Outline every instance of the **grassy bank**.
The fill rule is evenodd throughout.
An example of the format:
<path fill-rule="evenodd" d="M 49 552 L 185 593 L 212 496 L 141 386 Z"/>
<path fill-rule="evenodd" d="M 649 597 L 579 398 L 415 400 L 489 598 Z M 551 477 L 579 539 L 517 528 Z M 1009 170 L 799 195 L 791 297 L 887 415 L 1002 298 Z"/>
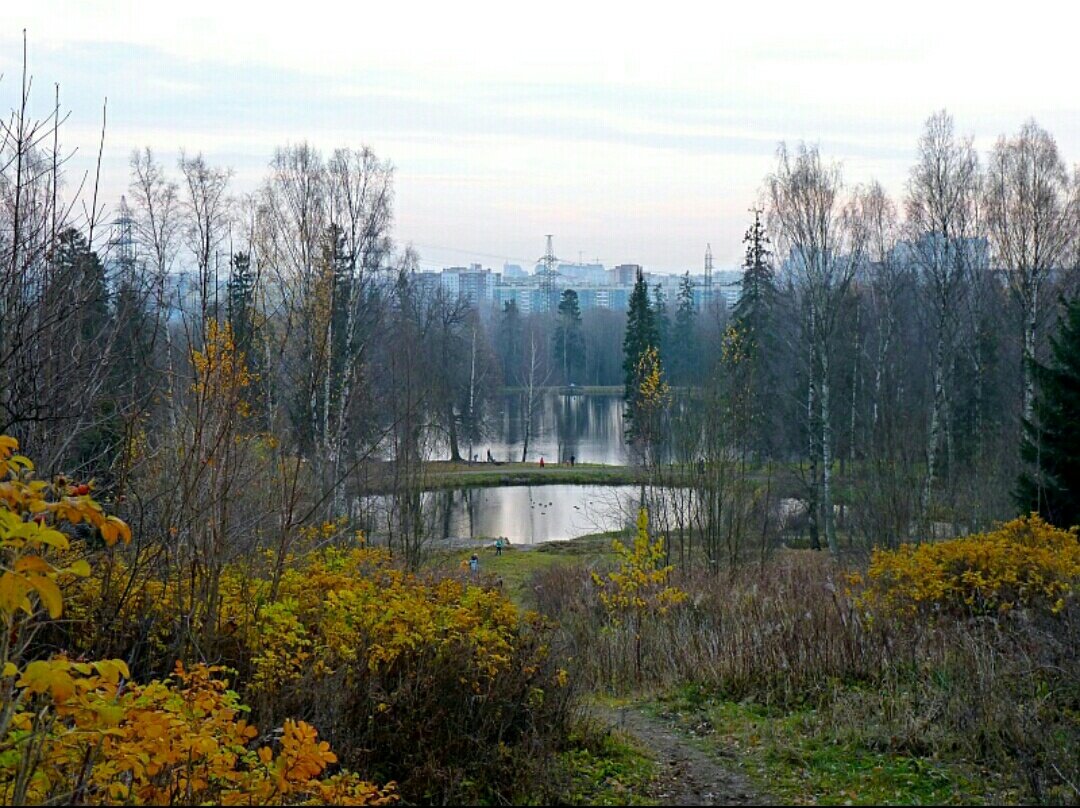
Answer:
<path fill-rule="evenodd" d="M 637 484 L 646 480 L 642 470 L 629 466 L 578 463 L 573 466 L 566 464 L 547 463 L 541 468 L 538 463 L 504 463 L 500 464 L 482 463 L 473 464 L 436 461 L 427 464 L 424 485 L 426 489 L 437 490 L 478 487 L 492 487 L 522 485 L 552 485 L 556 484 L 593 485 L 614 485 Z"/>

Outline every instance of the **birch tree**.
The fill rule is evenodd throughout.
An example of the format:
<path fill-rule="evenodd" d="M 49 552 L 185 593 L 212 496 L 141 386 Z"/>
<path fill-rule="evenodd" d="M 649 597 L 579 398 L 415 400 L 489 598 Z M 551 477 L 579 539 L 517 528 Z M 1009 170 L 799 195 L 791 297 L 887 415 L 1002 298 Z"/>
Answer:
<path fill-rule="evenodd" d="M 989 230 L 996 260 L 1004 270 L 1020 310 L 1022 329 L 1022 412 L 1025 422 L 1031 419 L 1034 394 L 1033 368 L 1035 364 L 1040 297 L 1050 274 L 1066 259 L 1072 235 L 1073 216 L 1069 178 L 1053 137 L 1030 119 L 1013 138 L 999 138 L 990 156 L 985 197 Z"/>
<path fill-rule="evenodd" d="M 979 188 L 978 160 L 970 138 L 957 138 L 952 117 L 942 110 L 929 118 L 919 144 L 918 159 L 909 178 L 906 202 L 908 234 L 927 304 L 933 343 L 930 356 L 931 393 L 926 446 L 926 469 L 922 494 L 922 510 L 925 519 L 931 505 L 943 434 L 947 430 L 948 372 L 954 355 L 958 313 L 962 308 L 967 264 L 965 254 L 976 234 L 976 211 Z"/>
<path fill-rule="evenodd" d="M 792 154 L 784 143 L 780 145 L 777 171 L 768 178 L 769 213 L 778 242 L 789 256 L 790 269 L 807 311 L 806 337 L 811 356 L 811 409 L 817 409 L 814 429 L 821 431 L 817 444 L 822 468 L 821 487 L 821 505 L 827 543 L 834 554 L 838 550 L 833 513 L 832 484 L 833 443 L 831 378 L 835 336 L 842 305 L 854 278 L 864 245 L 864 234 L 855 209 L 842 205 L 842 178 L 839 166 L 823 164 L 817 147 L 803 144 Z"/>

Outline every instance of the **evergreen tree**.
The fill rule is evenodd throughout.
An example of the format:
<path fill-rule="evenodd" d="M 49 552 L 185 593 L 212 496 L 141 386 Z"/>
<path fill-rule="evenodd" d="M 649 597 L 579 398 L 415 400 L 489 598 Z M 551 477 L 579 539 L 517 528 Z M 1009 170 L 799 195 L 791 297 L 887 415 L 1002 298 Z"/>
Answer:
<path fill-rule="evenodd" d="M 753 222 L 743 238 L 746 248 L 740 294 L 732 315 L 732 326 L 726 338 L 730 395 L 739 402 L 739 410 L 744 421 L 740 431 L 746 447 L 760 454 L 768 454 L 774 446 L 779 429 L 775 421 L 773 360 L 778 352 L 776 348 L 774 313 L 777 297 L 774 275 L 770 266 L 771 253 L 760 210 L 755 210 Z"/>
<path fill-rule="evenodd" d="M 518 375 L 523 363 L 523 329 L 522 316 L 514 298 L 504 302 L 498 328 L 498 353 L 502 371 L 503 385 L 508 386 L 514 386 L 518 380 Z"/>
<path fill-rule="evenodd" d="M 250 354 L 254 327 L 253 315 L 254 311 L 255 280 L 249 253 L 237 252 L 232 258 L 230 267 L 231 271 L 226 286 L 226 294 L 227 318 L 232 330 L 234 342 L 237 348 L 246 354 Z"/>
<path fill-rule="evenodd" d="M 83 234 L 74 228 L 67 228 L 58 235 L 58 242 L 54 259 L 57 283 L 54 287 L 65 299 L 64 306 L 71 306 L 73 300 L 77 307 L 78 337 L 85 343 L 93 346 L 106 329 L 110 320 L 109 309 L 109 297 L 105 269 L 97 253 L 93 251 Z"/>
<path fill-rule="evenodd" d="M 1067 303 L 1055 337 L 1051 338 L 1051 357 L 1048 365 L 1035 365 L 1033 369 L 1037 385 L 1032 418 L 1024 423 L 1021 457 L 1028 467 L 1020 476 L 1015 497 L 1016 503 L 1022 512 L 1037 512 L 1049 522 L 1064 528 L 1080 524 L 1080 296 Z"/>
<path fill-rule="evenodd" d="M 638 408 L 640 395 L 638 373 L 639 363 L 643 355 L 651 348 L 656 348 L 659 342 L 653 310 L 649 302 L 647 285 L 640 269 L 629 300 L 626 331 L 624 338 L 624 400 L 627 406 L 628 431 L 634 435 L 634 415 Z"/>
<path fill-rule="evenodd" d="M 565 289 L 562 294 L 557 310 L 557 323 L 553 338 L 553 352 L 563 371 L 563 384 L 572 384 L 583 364 L 584 356 L 584 342 L 581 330 L 581 317 L 578 294 L 574 289 Z"/>
<path fill-rule="evenodd" d="M 746 247 L 743 275 L 739 298 L 733 311 L 733 319 L 737 328 L 745 332 L 750 341 L 757 342 L 768 330 L 768 321 L 776 299 L 776 290 L 774 276 L 769 264 L 771 253 L 760 210 L 754 210 L 754 221 L 744 236 Z"/>
<path fill-rule="evenodd" d="M 662 359 L 667 361 L 668 357 L 670 326 L 670 320 L 667 310 L 667 301 L 661 285 L 657 283 L 653 288 L 653 309 L 657 340 L 656 347 Z"/>
<path fill-rule="evenodd" d="M 67 359 L 65 378 L 73 389 L 85 388 L 96 373 L 110 362 L 107 333 L 112 320 L 109 308 L 109 290 L 104 266 L 84 235 L 75 228 L 67 228 L 58 234 L 57 245 L 54 255 L 54 273 L 45 300 L 45 311 L 72 311 L 72 316 L 63 321 L 65 334 L 62 338 Z M 87 426 L 71 441 L 71 458 L 76 468 L 101 468 L 111 456 L 119 435 L 116 401 L 109 392 L 81 403 L 86 407 Z"/>
<path fill-rule="evenodd" d="M 694 362 L 696 337 L 695 326 L 696 312 L 693 296 L 693 289 L 689 273 L 687 271 L 680 281 L 674 325 L 670 347 L 669 363 L 672 369 L 672 375 L 677 383 L 685 384 L 692 380 Z"/>

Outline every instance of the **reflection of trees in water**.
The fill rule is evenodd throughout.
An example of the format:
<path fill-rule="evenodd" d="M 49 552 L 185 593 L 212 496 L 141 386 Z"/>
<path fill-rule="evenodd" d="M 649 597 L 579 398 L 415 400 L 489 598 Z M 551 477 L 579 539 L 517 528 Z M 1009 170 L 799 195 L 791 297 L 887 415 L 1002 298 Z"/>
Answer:
<path fill-rule="evenodd" d="M 513 541 L 526 542 L 567 539 L 587 534 L 632 529 L 637 513 L 641 490 L 632 486 L 589 486 L 553 485 L 432 491 L 401 497 L 388 495 L 360 497 L 355 508 L 363 527 L 376 541 L 385 542 L 393 530 L 399 530 L 403 510 L 410 514 L 411 524 L 422 531 L 426 541 L 444 542 L 457 539 L 507 537 Z M 646 488 L 646 499 L 654 525 L 679 525 L 684 520 L 686 492 Z"/>

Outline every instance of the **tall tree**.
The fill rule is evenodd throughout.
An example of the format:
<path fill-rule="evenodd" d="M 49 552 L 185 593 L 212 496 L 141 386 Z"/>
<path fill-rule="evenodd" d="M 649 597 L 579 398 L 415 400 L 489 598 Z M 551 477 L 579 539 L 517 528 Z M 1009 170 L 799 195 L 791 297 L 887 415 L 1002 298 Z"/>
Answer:
<path fill-rule="evenodd" d="M 689 273 L 687 271 L 680 280 L 676 309 L 669 352 L 669 364 L 672 369 L 672 375 L 677 383 L 686 384 L 692 381 L 694 364 L 696 359 L 696 308 L 694 304 L 693 289 Z"/>
<path fill-rule="evenodd" d="M 1030 119 L 1013 138 L 1000 138 L 992 152 L 989 164 L 986 192 L 987 220 L 997 259 L 1005 270 L 1020 309 L 1022 324 L 1022 410 L 1024 420 L 1031 420 L 1034 394 L 1034 370 L 1040 293 L 1049 273 L 1060 268 L 1060 261 L 1065 258 L 1073 232 L 1073 216 L 1068 175 L 1052 136 Z"/>
<path fill-rule="evenodd" d="M 506 386 L 514 385 L 518 379 L 520 369 L 523 363 L 523 327 L 522 316 L 514 298 L 504 302 L 497 329 L 498 337 L 497 350 L 502 372 L 502 383 Z"/>
<path fill-rule="evenodd" d="M 789 249 L 791 268 L 806 311 L 806 341 L 810 351 L 811 409 L 816 419 L 810 428 L 820 436 L 816 442 L 821 468 L 821 508 L 826 537 L 831 551 L 837 552 L 832 500 L 833 420 L 831 389 L 834 340 L 842 308 L 861 258 L 864 238 L 858 218 L 841 204 L 842 180 L 839 167 L 823 165 L 817 148 L 803 144 L 793 156 L 783 144 L 780 148 L 777 171 L 769 178 L 770 213 L 775 223 L 774 230 Z"/>
<path fill-rule="evenodd" d="M 743 242 L 746 246 L 740 294 L 732 313 L 732 327 L 736 333 L 736 342 L 732 343 L 730 333 L 727 344 L 738 344 L 738 362 L 728 362 L 737 388 L 742 391 L 746 413 L 746 433 L 742 436 L 744 443 L 759 452 L 766 452 L 775 437 L 768 423 L 768 415 L 773 409 L 769 374 L 775 339 L 773 324 L 777 295 L 775 277 L 770 263 L 772 255 L 761 211 L 755 208 L 753 222 L 745 233 Z"/>
<path fill-rule="evenodd" d="M 1020 477 L 1015 497 L 1018 506 L 1023 513 L 1035 511 L 1057 526 L 1068 527 L 1080 524 L 1080 297 L 1075 297 L 1066 305 L 1056 336 L 1051 338 L 1051 358 L 1047 365 L 1032 364 L 1032 369 L 1037 388 L 1032 407 L 1033 419 L 1025 419 L 1021 455 L 1028 467 Z"/>
<path fill-rule="evenodd" d="M 653 309 L 650 305 L 647 285 L 640 270 L 638 270 L 635 284 L 629 299 L 626 329 L 623 342 L 624 400 L 627 407 L 628 431 L 631 435 L 635 434 L 634 425 L 634 415 L 639 405 L 640 389 L 638 370 L 641 357 L 651 348 L 656 348 L 659 342 Z"/>
<path fill-rule="evenodd" d="M 584 343 L 581 330 L 581 315 L 578 294 L 574 289 L 566 289 L 562 293 L 557 310 L 557 322 L 553 337 L 553 350 L 556 360 L 560 363 L 564 384 L 573 384 L 584 363 Z"/>
<path fill-rule="evenodd" d="M 752 341 L 758 339 L 767 331 L 769 318 L 776 299 L 776 285 L 770 262 L 772 254 L 769 248 L 770 244 L 760 210 L 754 209 L 754 220 L 743 239 L 746 249 L 739 297 L 732 312 L 736 327 L 745 332 Z"/>
<path fill-rule="evenodd" d="M 919 145 L 919 159 L 910 174 L 906 204 L 909 234 L 926 301 L 933 346 L 929 363 L 931 390 L 925 458 L 926 468 L 922 496 L 922 508 L 925 519 L 931 505 L 942 443 L 948 449 L 951 445 L 947 407 L 951 390 L 951 369 L 954 364 L 958 319 L 964 300 L 970 253 L 977 230 L 979 175 L 978 161 L 970 138 L 957 138 L 952 117 L 942 110 L 929 118 Z M 951 452 L 946 452 L 946 460 L 951 461 Z"/>
<path fill-rule="evenodd" d="M 660 283 L 656 283 L 653 288 L 653 309 L 657 340 L 656 346 L 662 358 L 666 361 L 668 357 L 670 330 L 670 318 L 668 312 L 666 295 Z"/>

